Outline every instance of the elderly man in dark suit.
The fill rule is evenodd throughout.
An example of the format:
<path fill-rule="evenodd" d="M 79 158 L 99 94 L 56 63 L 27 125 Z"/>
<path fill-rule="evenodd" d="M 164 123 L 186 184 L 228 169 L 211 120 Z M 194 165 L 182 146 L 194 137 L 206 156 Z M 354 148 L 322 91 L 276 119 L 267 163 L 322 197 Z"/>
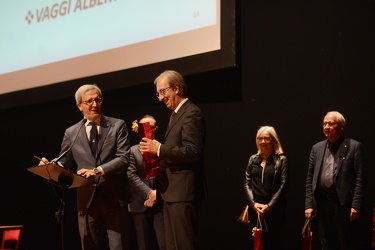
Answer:
<path fill-rule="evenodd" d="M 305 208 L 305 218 L 310 219 L 316 217 L 322 249 L 356 249 L 354 243 L 355 235 L 354 231 L 355 227 L 355 222 L 359 217 L 364 204 L 365 188 L 366 184 L 365 175 L 365 159 L 363 147 L 361 143 L 352 139 L 342 136 L 346 120 L 338 111 L 331 111 L 326 114 L 323 121 L 323 132 L 327 139 L 318 143 L 313 146 L 310 154 L 306 185 Z"/>
<path fill-rule="evenodd" d="M 164 217 L 167 249 L 198 249 L 198 214 L 201 202 L 206 197 L 203 164 L 204 159 L 205 129 L 205 124 L 202 112 L 200 108 L 194 104 L 187 97 L 187 86 L 183 78 L 178 72 L 171 70 L 167 70 L 159 75 L 154 82 L 156 89 L 156 96 L 172 111 L 171 120 L 165 134 L 163 143 L 144 137 L 140 144 L 141 152 L 149 152 L 158 155 L 161 174 L 158 178 L 159 190 L 164 200 Z"/>
<path fill-rule="evenodd" d="M 155 249 L 164 250 L 166 249 L 163 211 L 163 202 L 159 197 L 159 201 L 157 198 L 156 189 L 156 178 L 143 178 L 147 175 L 143 170 L 143 156 L 140 151 L 139 144 L 131 146 L 130 163 L 128 170 L 128 175 L 132 193 L 134 200 L 127 206 L 132 215 L 137 236 L 137 244 L 139 250 L 151 250 Z M 140 124 L 149 123 L 154 139 L 158 129 L 155 118 L 149 115 L 144 115 L 139 122 Z M 151 205 L 149 207 L 144 204 L 147 199 Z M 157 241 L 156 247 L 153 238 L 154 233 Z"/>
<path fill-rule="evenodd" d="M 88 185 L 77 188 L 78 227 L 81 238 L 82 249 L 93 250 L 99 250 L 103 248 L 102 238 L 103 234 L 101 230 L 105 227 L 108 237 L 110 250 L 121 250 L 128 249 L 129 240 L 128 232 L 129 214 L 127 206 L 131 197 L 127 174 L 127 169 L 129 165 L 130 144 L 126 125 L 123 120 L 101 115 L 102 105 L 103 100 L 101 91 L 97 85 L 88 84 L 82 86 L 76 91 L 75 98 L 78 109 L 82 112 L 84 119 L 72 126 L 66 129 L 61 146 L 61 151 L 58 164 L 72 170 L 77 168 L 77 174 L 96 180 L 96 184 Z M 41 164 L 48 163 L 47 159 L 43 158 Z"/>

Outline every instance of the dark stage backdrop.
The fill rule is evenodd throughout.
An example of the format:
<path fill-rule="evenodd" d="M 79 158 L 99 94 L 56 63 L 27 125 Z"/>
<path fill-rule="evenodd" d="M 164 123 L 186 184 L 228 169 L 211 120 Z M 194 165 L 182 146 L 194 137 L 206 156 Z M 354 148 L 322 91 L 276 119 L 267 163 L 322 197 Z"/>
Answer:
<path fill-rule="evenodd" d="M 301 249 L 301 232 L 304 221 L 304 187 L 309 154 L 312 144 L 324 139 L 320 125 L 326 112 L 330 110 L 339 110 L 347 120 L 345 135 L 362 142 L 366 150 L 368 161 L 368 187 L 366 195 L 366 206 L 359 224 L 358 249 L 370 249 L 372 209 L 374 200 L 374 169 L 370 158 L 375 150 L 374 141 L 375 114 L 373 102 L 375 96 L 372 91 L 374 79 L 374 1 L 317 1 L 310 3 L 299 1 L 240 1 L 238 63 L 236 67 L 187 76 L 190 98 L 204 110 L 207 124 L 207 139 L 205 160 L 208 185 L 208 199 L 202 206 L 200 234 L 202 249 L 250 249 L 251 231 L 236 222 L 244 204 L 243 180 L 245 167 L 250 155 L 256 152 L 255 141 L 256 130 L 262 125 L 271 125 L 276 128 L 289 161 L 291 180 L 288 196 L 287 225 L 282 233 L 286 249 Z M 51 159 L 57 156 L 65 128 L 79 120 L 81 116 L 75 105 L 72 91 L 70 98 L 0 111 L 2 119 L 0 126 L 2 171 L 0 214 L 0 224 L 25 224 L 22 249 L 60 249 L 60 228 L 55 219 L 55 212 L 59 207 L 59 192 L 42 179 L 28 172 L 27 167 L 35 166 L 38 162 L 32 155 L 45 156 Z M 169 112 L 155 97 L 155 91 L 152 82 L 147 82 L 142 85 L 104 92 L 104 114 L 124 119 L 130 129 L 132 121 L 147 113 L 155 116 L 161 129 L 159 136 L 163 135 L 168 120 Z M 80 249 L 76 223 L 75 190 L 68 190 L 64 225 L 66 249 Z M 139 136 L 130 131 L 131 143 L 136 143 Z"/>

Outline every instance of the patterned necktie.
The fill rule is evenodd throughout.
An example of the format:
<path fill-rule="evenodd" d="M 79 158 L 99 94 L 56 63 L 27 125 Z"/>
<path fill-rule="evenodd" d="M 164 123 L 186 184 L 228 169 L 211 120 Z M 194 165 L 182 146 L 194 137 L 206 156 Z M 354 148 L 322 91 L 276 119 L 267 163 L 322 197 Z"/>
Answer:
<path fill-rule="evenodd" d="M 173 111 L 170 117 L 168 126 L 170 126 L 170 124 L 171 124 L 176 113 L 176 112 Z"/>
<path fill-rule="evenodd" d="M 97 128 L 95 122 L 90 122 L 90 123 L 92 127 L 90 131 L 90 143 L 91 151 L 94 156 L 96 156 L 98 144 L 98 133 Z"/>
<path fill-rule="evenodd" d="M 334 158 L 331 152 L 328 150 L 327 158 L 325 163 L 324 176 L 324 182 L 325 186 L 329 188 L 333 183 L 333 172 Z"/>

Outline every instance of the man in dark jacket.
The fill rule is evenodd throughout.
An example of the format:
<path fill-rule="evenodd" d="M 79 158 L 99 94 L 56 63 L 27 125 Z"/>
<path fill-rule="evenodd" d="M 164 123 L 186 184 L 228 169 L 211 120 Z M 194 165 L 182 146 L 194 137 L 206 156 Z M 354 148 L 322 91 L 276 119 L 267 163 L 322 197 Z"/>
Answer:
<path fill-rule="evenodd" d="M 327 139 L 318 143 L 313 146 L 310 154 L 306 185 L 305 208 L 305 217 L 310 220 L 314 215 L 317 219 L 318 231 L 323 249 L 355 249 L 354 242 L 354 235 L 355 222 L 359 217 L 364 204 L 364 199 L 366 182 L 365 177 L 365 159 L 363 147 L 361 143 L 350 138 L 346 138 L 342 135 L 345 124 L 345 119 L 339 112 L 331 111 L 326 114 L 323 121 L 323 132 Z"/>
<path fill-rule="evenodd" d="M 156 95 L 172 112 L 170 122 L 165 134 L 163 143 L 144 137 L 140 143 L 141 147 L 141 152 L 149 152 L 158 155 L 161 174 L 158 178 L 159 188 L 162 197 L 164 201 L 164 217 L 167 249 L 199 249 L 198 238 L 198 214 L 201 202 L 206 196 L 205 188 L 203 163 L 204 159 L 205 129 L 205 124 L 202 112 L 200 108 L 194 104 L 187 97 L 187 87 L 185 81 L 179 73 L 171 70 L 167 70 L 161 74 L 155 79 L 154 83 L 156 87 Z"/>

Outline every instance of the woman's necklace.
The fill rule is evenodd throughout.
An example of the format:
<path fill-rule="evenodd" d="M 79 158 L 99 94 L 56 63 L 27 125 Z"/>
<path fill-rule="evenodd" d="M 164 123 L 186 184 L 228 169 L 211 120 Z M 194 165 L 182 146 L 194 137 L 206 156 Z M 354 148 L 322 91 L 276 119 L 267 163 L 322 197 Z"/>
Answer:
<path fill-rule="evenodd" d="M 262 159 L 261 164 L 260 164 L 262 168 L 263 166 L 263 169 L 266 165 L 268 161 L 269 157 L 270 156 L 264 157 L 264 155 L 261 155 Z"/>
<path fill-rule="evenodd" d="M 263 158 L 260 165 L 262 165 L 260 166 L 264 168 L 266 166 L 267 160 L 267 159 Z"/>

